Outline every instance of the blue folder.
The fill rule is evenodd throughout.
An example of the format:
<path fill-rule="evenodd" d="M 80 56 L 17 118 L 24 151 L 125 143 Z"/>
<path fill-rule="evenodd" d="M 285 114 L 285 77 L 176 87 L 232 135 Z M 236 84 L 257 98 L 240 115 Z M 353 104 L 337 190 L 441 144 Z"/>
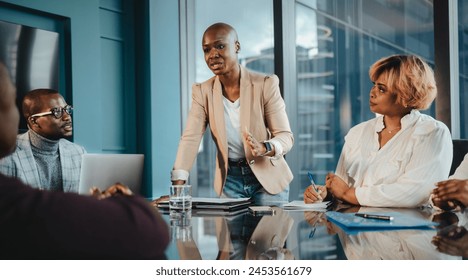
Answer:
<path fill-rule="evenodd" d="M 334 211 L 328 211 L 326 214 L 328 220 L 334 223 L 349 234 L 355 234 L 362 231 L 372 231 L 395 230 L 411 229 L 426 230 L 434 230 L 438 223 L 430 221 L 426 219 L 416 217 L 397 212 L 364 212 L 360 214 L 384 215 L 393 217 L 393 220 L 389 221 L 384 220 L 372 219 L 355 216 L 355 213 L 342 213 Z"/>

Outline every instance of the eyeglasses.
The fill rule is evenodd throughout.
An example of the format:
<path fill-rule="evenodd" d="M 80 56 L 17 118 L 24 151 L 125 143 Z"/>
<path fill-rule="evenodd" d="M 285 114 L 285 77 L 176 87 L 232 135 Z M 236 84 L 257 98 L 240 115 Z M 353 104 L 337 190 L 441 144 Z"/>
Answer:
<path fill-rule="evenodd" d="M 62 118 L 63 114 L 63 112 L 65 112 L 69 115 L 71 115 L 73 111 L 73 107 L 69 105 L 64 106 L 66 107 L 60 107 L 52 108 L 50 111 L 31 115 L 31 118 L 45 116 L 49 115 L 53 115 L 56 119 L 58 119 Z"/>

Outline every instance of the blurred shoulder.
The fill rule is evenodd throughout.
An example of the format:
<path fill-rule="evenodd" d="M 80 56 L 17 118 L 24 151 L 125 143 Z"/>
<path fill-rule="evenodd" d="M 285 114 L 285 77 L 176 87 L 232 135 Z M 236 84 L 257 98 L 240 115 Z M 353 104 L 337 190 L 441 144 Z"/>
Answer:
<path fill-rule="evenodd" d="M 268 83 L 277 84 L 279 83 L 279 79 L 277 75 L 275 74 L 267 74 L 244 68 L 243 72 L 244 70 L 247 74 L 248 73 L 250 80 L 254 83 Z"/>

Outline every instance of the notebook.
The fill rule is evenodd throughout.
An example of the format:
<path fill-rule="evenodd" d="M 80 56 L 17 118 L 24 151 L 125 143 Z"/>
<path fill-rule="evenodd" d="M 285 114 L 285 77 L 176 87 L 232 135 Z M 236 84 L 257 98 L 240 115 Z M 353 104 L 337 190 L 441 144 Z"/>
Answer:
<path fill-rule="evenodd" d="M 133 193 L 138 194 L 141 186 L 144 162 L 144 155 L 140 154 L 83 154 L 82 159 L 79 188 L 79 193 L 87 195 L 90 194 L 90 190 L 93 186 L 98 187 L 101 191 L 118 182 L 127 186 L 131 189 Z"/>

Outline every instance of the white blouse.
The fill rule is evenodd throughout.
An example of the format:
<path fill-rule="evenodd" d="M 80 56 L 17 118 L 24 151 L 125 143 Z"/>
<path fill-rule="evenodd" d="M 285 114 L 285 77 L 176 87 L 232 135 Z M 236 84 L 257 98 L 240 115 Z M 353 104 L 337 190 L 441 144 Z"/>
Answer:
<path fill-rule="evenodd" d="M 355 193 L 359 204 L 364 206 L 387 207 L 415 207 L 428 203 L 431 191 L 435 183 L 448 177 L 453 155 L 451 135 L 446 125 L 414 109 L 401 119 L 401 130 L 380 149 L 378 133 L 384 128 L 383 115 L 354 126 L 345 137 L 345 143 L 337 167 L 336 174 L 350 186 L 356 188 Z"/>

